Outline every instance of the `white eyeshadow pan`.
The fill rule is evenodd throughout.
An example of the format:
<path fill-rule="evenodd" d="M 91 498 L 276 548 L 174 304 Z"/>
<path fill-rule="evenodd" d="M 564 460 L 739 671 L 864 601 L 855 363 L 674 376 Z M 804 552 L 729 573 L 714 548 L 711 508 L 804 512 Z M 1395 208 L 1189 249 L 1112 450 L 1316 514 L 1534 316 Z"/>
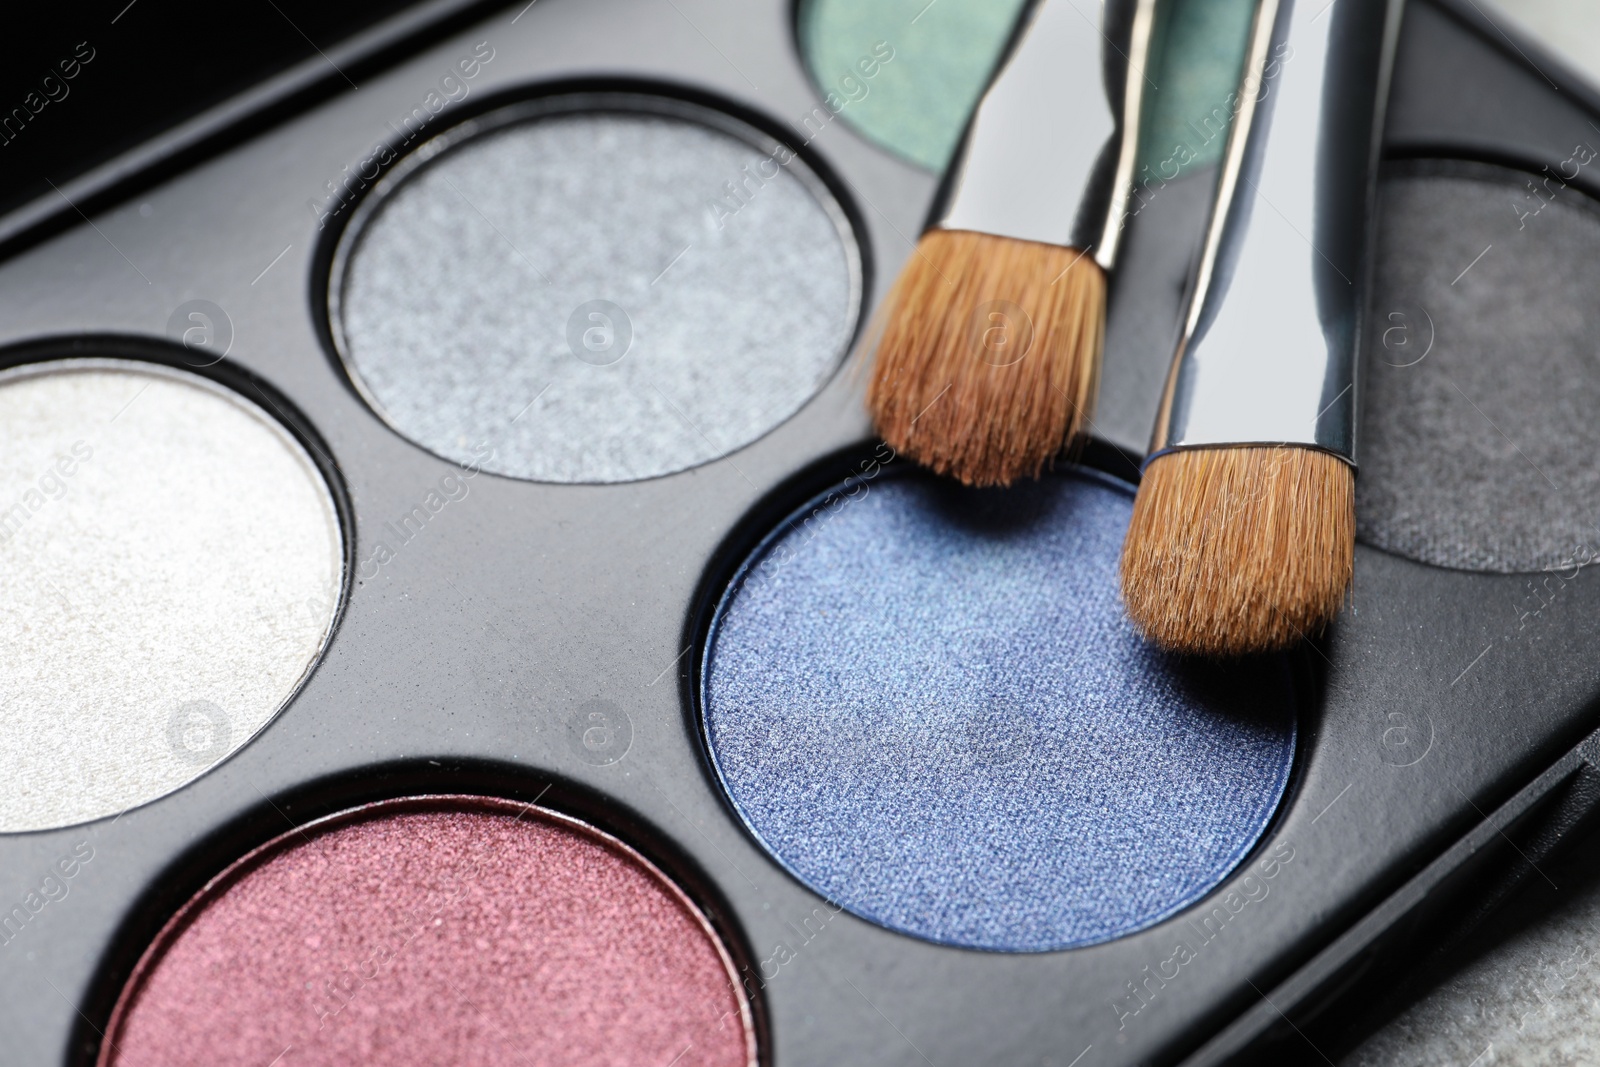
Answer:
<path fill-rule="evenodd" d="M 344 542 L 333 497 L 309 455 L 283 425 L 241 395 L 196 374 L 133 360 L 74 359 L 24 365 L 0 373 L 0 595 L 8 620 L 0 629 L 0 732 L 7 738 L 0 833 L 51 829 L 112 815 L 180 788 L 243 745 L 285 705 L 306 677 L 328 638 L 341 594 Z"/>
<path fill-rule="evenodd" d="M 661 476 L 719 459 L 766 434 L 800 409 L 833 374 L 854 332 L 863 287 L 860 254 L 843 210 L 807 164 L 763 132 L 711 108 L 639 94 L 589 94 L 513 105 L 447 131 L 400 162 L 358 209 L 335 254 L 328 302 L 334 339 L 358 391 L 397 432 L 443 458 L 476 462 L 483 444 L 494 450 L 482 468 L 516 478 L 559 483 L 616 483 Z"/>

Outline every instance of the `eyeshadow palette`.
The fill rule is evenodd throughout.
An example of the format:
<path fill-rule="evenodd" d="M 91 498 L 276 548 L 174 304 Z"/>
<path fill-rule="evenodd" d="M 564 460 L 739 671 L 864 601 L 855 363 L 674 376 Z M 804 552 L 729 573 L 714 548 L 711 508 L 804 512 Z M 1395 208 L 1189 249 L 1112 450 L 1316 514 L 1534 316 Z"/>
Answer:
<path fill-rule="evenodd" d="M 13 242 L 0 276 L 0 712 L 10 738 L 0 814 L 0 1062 L 21 1064 L 658 1063 L 667 1065 L 1295 1063 L 1351 1045 L 1368 979 L 1490 909 L 1586 822 L 1600 670 L 1586 654 L 1596 613 L 1587 391 L 1600 94 L 1455 0 L 1341 4 L 1332 16 L 1397 39 L 1366 343 L 1356 589 L 1330 633 L 1283 653 L 1217 663 L 1162 654 L 1139 639 L 1117 599 L 1117 559 L 1196 249 L 1203 235 L 1253 4 L 1188 0 L 1164 5 L 1152 82 L 1173 89 L 1147 112 L 1091 440 L 1041 479 L 1009 490 L 967 490 L 910 468 L 875 439 L 862 402 L 874 313 L 919 233 L 952 146 L 1021 5 L 683 0 L 538 0 L 395 52 L 381 25 L 358 89 L 303 108 Z"/>

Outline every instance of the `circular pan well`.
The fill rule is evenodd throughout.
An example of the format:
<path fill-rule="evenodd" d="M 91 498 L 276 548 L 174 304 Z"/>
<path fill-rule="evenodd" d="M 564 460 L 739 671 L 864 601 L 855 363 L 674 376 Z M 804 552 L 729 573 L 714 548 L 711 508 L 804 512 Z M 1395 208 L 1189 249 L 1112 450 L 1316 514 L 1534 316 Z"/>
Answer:
<path fill-rule="evenodd" d="M 706 918 L 665 874 L 625 843 L 579 820 L 532 804 L 476 796 L 426 795 L 370 803 L 301 826 L 248 853 L 208 883 L 161 929 L 129 977 L 108 1024 L 98 1060 L 101 1067 L 264 1064 L 292 1045 L 295 1063 L 477 1064 L 489 1067 L 558 1062 L 583 1067 L 629 1063 L 675 1063 L 680 1067 L 755 1067 L 757 1050 L 752 1014 L 732 959 Z"/>
<path fill-rule="evenodd" d="M 0 373 L 0 593 L 17 624 L 0 630 L 0 721 L 8 736 L 6 789 L 0 796 L 0 833 L 52 829 L 110 816 L 177 790 L 240 748 L 289 702 L 308 676 L 329 639 L 343 592 L 345 550 L 338 506 L 318 466 L 289 428 L 238 391 L 190 371 L 141 359 L 59 358 L 14 365 Z M 111 341 L 70 349 L 138 353 L 141 343 Z"/>
<path fill-rule="evenodd" d="M 698 686 L 704 737 L 716 774 L 740 819 L 770 854 L 812 890 L 867 920 L 933 942 L 993 951 L 1050 952 L 1109 940 L 1145 928 L 1203 898 L 1249 856 L 1269 826 L 1288 787 L 1296 749 L 1296 685 L 1287 656 L 1213 664 L 1171 657 L 1142 642 L 1125 618 L 1118 598 L 1117 559 L 1133 502 L 1131 486 L 1079 468 L 1003 491 L 970 490 L 910 472 L 847 483 L 796 510 L 758 547 L 722 596 L 705 639 Z"/>
<path fill-rule="evenodd" d="M 1593 459 L 1600 451 L 1600 374 L 1595 337 L 1600 336 L 1600 205 L 1576 188 L 1542 185 L 1547 175 L 1460 160 L 1421 159 L 1386 163 L 1381 179 L 1374 287 L 1364 369 L 1357 505 L 1358 536 L 1365 543 L 1416 561 L 1457 570 L 1497 573 L 1567 572 L 1600 560 L 1600 467 Z"/>
<path fill-rule="evenodd" d="M 586 484 L 626 482 L 670 474 L 716 460 L 754 442 L 796 413 L 835 373 L 855 332 L 863 290 L 862 256 L 843 207 L 807 162 L 769 134 L 718 108 L 645 92 L 565 92 L 498 108 L 444 132 L 401 159 L 360 204 L 334 249 L 327 309 L 333 344 L 359 394 L 397 433 L 444 458 L 525 480 Z"/>

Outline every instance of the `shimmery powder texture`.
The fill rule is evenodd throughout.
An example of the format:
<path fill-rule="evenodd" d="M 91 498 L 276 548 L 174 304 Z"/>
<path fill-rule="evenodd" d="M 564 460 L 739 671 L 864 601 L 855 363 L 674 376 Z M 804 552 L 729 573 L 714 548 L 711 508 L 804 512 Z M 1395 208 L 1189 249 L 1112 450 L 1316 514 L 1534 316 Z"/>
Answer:
<path fill-rule="evenodd" d="M 775 857 L 820 894 L 872 921 L 934 941 L 992 950 L 1043 951 L 1099 942 L 1140 929 L 1196 900 L 1224 879 L 1259 839 L 1286 788 L 1296 732 L 1287 666 L 1278 657 L 1217 666 L 1175 660 L 1144 644 L 1126 621 L 1118 601 L 1116 563 L 1132 505 L 1127 487 L 1073 474 L 1001 491 L 973 491 L 911 476 L 858 485 L 796 515 L 725 600 L 708 652 L 703 694 L 706 725 L 716 767 L 740 815 Z"/>
<path fill-rule="evenodd" d="M 923 0 L 802 0 L 798 9 L 799 42 L 809 70 L 819 90 L 838 110 L 838 116 L 876 143 L 932 171 L 943 170 L 957 144 L 971 112 L 1007 42 L 1023 4 L 1021 0 L 945 0 L 935 6 Z"/>
<path fill-rule="evenodd" d="M 342 324 L 352 370 L 393 426 L 418 444 L 453 460 L 474 459 L 473 443 L 486 442 L 496 450 L 485 469 L 537 481 L 606 483 L 658 476 L 714 460 L 761 437 L 799 409 L 827 379 L 841 359 L 856 317 L 855 248 L 848 246 L 838 208 L 797 158 L 779 168 L 769 152 L 697 122 L 643 114 L 591 113 L 526 121 L 464 142 L 402 182 L 361 233 L 344 282 Z"/>
<path fill-rule="evenodd" d="M 244 744 L 295 692 L 326 640 L 339 597 L 343 553 L 340 527 L 328 489 L 310 459 L 281 425 L 241 397 L 200 377 L 136 362 L 71 360 L 22 367 L 0 376 L 0 593 L 8 623 L 0 628 L 0 735 L 6 737 L 0 832 L 46 829 L 111 815 L 177 789 Z"/>
<path fill-rule="evenodd" d="M 698 912 L 654 870 L 604 839 L 521 807 L 504 813 L 441 805 L 432 810 L 375 816 L 303 839 L 294 836 L 201 907 L 127 994 L 100 1061 L 118 1067 L 265 1067 L 282 1054 L 280 1067 L 347 1064 L 608 1067 L 675 1063 L 677 1067 L 746 1067 L 748 1034 L 731 968 Z"/>
<path fill-rule="evenodd" d="M 1527 572 L 1581 565 L 1600 557 L 1600 463 L 1600 376 L 1595 338 L 1600 329 L 1600 209 L 1581 193 L 1521 172 L 1460 164 L 1411 164 L 1388 177 L 1381 186 L 1381 221 L 1357 481 L 1358 534 L 1367 543 L 1425 563 L 1474 571 Z"/>

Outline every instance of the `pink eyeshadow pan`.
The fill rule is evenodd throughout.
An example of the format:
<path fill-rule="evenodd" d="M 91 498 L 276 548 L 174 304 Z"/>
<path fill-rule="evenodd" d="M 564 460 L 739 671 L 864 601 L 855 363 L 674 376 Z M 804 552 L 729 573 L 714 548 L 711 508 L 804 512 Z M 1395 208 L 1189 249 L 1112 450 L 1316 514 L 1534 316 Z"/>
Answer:
<path fill-rule="evenodd" d="M 627 845 L 589 826 L 541 807 L 475 797 L 433 796 L 375 803 L 327 818 L 268 842 L 213 879 L 162 930 L 135 969 L 115 1008 L 98 1061 L 104 1067 L 393 1065 L 749 1067 L 757 1061 L 751 1015 L 729 955 L 703 915 L 665 875 Z"/>

